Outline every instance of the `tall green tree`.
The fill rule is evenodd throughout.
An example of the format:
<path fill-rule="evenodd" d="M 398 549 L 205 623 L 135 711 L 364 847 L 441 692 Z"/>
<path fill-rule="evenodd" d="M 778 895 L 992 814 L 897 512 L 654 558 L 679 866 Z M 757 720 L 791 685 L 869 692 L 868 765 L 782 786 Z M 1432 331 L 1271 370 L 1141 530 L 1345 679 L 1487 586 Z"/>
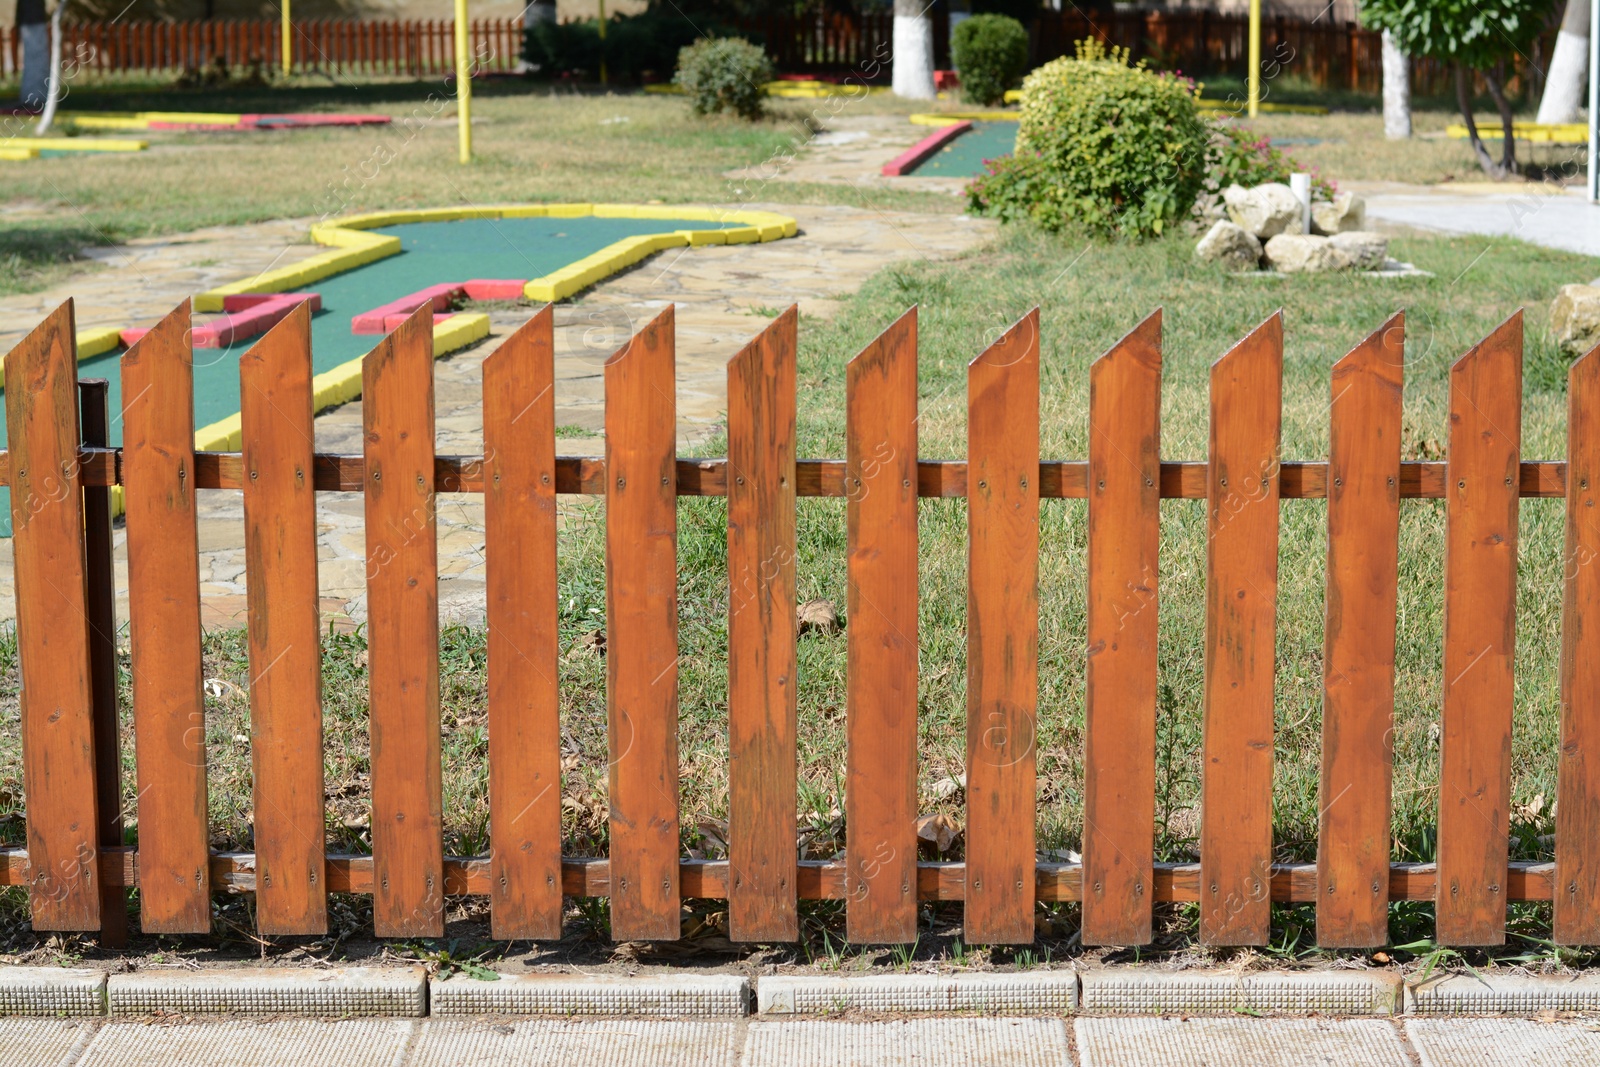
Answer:
<path fill-rule="evenodd" d="M 1453 67 L 1458 105 L 1465 121 L 1474 153 L 1485 172 L 1498 180 L 1517 173 L 1512 109 L 1504 91 L 1503 74 L 1507 61 L 1529 53 L 1533 41 L 1549 19 L 1557 0 L 1360 0 L 1360 19 L 1365 26 L 1390 32 L 1402 52 L 1413 57 L 1428 57 Z M 1472 97 L 1475 75 L 1481 75 L 1500 115 L 1504 138 L 1501 158 L 1497 163 L 1485 148 L 1472 113 Z"/>

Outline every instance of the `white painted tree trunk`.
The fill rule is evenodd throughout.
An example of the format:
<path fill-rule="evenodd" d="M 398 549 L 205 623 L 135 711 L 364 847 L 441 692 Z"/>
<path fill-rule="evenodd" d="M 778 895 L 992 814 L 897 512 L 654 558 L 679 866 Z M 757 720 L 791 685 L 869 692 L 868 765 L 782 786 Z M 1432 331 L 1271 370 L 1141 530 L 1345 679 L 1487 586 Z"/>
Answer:
<path fill-rule="evenodd" d="M 930 100 L 936 97 L 933 75 L 933 52 L 932 21 L 928 14 L 929 5 L 920 0 L 896 0 L 893 30 L 892 91 L 902 98 Z"/>
<path fill-rule="evenodd" d="M 1382 35 L 1383 95 L 1384 132 L 1388 139 L 1409 139 L 1412 134 L 1409 58 L 1402 52 L 1389 31 L 1385 30 Z"/>
<path fill-rule="evenodd" d="M 62 19 L 67 0 L 59 0 L 51 16 L 50 65 L 47 98 L 34 134 L 42 137 L 51 130 L 62 93 Z"/>
<path fill-rule="evenodd" d="M 1590 22 L 1590 0 L 1568 0 L 1561 28 L 1558 34 L 1536 120 L 1540 123 L 1571 123 L 1579 120 L 1587 86 Z"/>

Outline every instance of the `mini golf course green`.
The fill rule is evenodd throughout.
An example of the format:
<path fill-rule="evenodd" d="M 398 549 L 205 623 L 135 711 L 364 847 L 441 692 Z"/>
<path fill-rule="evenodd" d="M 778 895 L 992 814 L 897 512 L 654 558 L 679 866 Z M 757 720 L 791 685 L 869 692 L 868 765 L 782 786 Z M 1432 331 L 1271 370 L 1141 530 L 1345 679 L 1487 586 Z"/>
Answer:
<path fill-rule="evenodd" d="M 939 177 L 972 178 L 986 173 L 985 161 L 1013 154 L 1018 127 L 1016 122 L 974 121 L 971 128 L 940 148 L 910 171 L 910 175 L 918 177 Z"/>

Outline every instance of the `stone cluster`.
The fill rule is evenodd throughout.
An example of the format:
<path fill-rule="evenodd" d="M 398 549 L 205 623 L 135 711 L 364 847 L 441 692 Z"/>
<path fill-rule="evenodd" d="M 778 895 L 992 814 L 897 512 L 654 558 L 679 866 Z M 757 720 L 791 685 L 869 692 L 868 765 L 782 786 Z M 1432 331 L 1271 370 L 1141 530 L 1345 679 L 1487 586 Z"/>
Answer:
<path fill-rule="evenodd" d="M 1350 192 L 1338 193 L 1332 201 L 1318 200 L 1311 205 L 1312 233 L 1305 233 L 1303 204 L 1286 183 L 1267 183 L 1249 189 L 1233 184 L 1222 193 L 1226 218 L 1218 219 L 1198 243 L 1195 256 L 1202 261 L 1217 262 L 1231 272 L 1248 272 L 1263 269 L 1289 274 L 1347 270 L 1367 271 L 1384 269 L 1388 261 L 1386 237 L 1364 229 L 1364 202 Z"/>

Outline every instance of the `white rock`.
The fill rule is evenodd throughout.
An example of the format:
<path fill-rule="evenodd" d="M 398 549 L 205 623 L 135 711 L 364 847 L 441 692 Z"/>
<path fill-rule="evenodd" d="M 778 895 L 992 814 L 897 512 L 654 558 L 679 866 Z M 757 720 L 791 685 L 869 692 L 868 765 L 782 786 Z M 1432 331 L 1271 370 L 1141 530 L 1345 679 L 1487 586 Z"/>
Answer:
<path fill-rule="evenodd" d="M 1571 355 L 1581 355 L 1600 342 L 1600 285 L 1569 284 L 1562 287 L 1551 306 L 1550 325 L 1562 350 Z"/>
<path fill-rule="evenodd" d="M 1238 225 L 1264 240 L 1280 234 L 1300 234 L 1304 232 L 1302 203 L 1287 184 L 1279 183 L 1266 183 L 1249 189 L 1236 185 L 1228 187 L 1223 193 L 1229 218 Z"/>
<path fill-rule="evenodd" d="M 1328 239 L 1331 244 L 1349 257 L 1356 269 L 1363 270 L 1381 269 L 1387 261 L 1387 237 L 1374 232 L 1357 230 L 1337 233 Z"/>
<path fill-rule="evenodd" d="M 1312 232 L 1316 234 L 1329 235 L 1362 230 L 1365 219 L 1365 201 L 1349 191 L 1336 194 L 1332 201 L 1314 201 L 1312 205 Z"/>
<path fill-rule="evenodd" d="M 1353 264 L 1351 258 L 1326 237 L 1300 234 L 1281 234 L 1270 239 L 1264 245 L 1265 260 L 1269 268 L 1285 273 L 1311 273 L 1347 269 Z"/>
<path fill-rule="evenodd" d="M 1195 251 L 1197 260 L 1218 262 L 1226 269 L 1234 272 L 1257 270 L 1262 250 L 1261 242 L 1250 231 L 1239 225 L 1225 220 L 1220 220 L 1214 223 L 1198 244 Z"/>

